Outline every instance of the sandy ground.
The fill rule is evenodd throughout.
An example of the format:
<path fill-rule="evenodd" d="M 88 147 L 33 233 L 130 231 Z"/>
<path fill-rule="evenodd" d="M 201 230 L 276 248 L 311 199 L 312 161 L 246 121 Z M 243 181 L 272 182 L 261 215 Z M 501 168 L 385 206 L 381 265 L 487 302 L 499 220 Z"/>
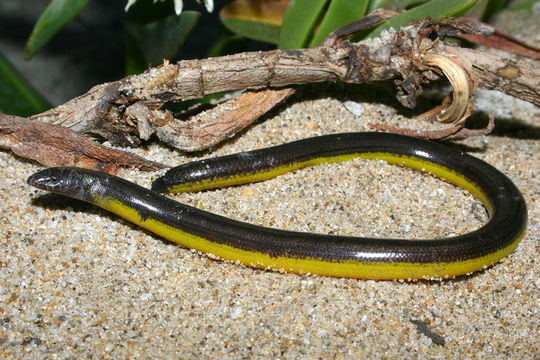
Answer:
<path fill-rule="evenodd" d="M 477 110 L 494 112 L 498 124 L 494 134 L 453 143 L 491 164 L 509 176 L 523 192 L 529 211 L 528 231 L 516 251 L 489 269 L 453 280 L 428 282 L 369 281 L 274 273 L 216 261 L 163 240 L 98 208 L 33 189 L 24 182 L 29 175 L 43 167 L 0 151 L 0 172 L 3 176 L 0 209 L 0 357 L 41 359 L 66 358 L 319 358 L 540 359 L 540 265 L 539 256 L 540 204 L 540 110 L 526 103 L 491 92 L 477 94 Z M 179 200 L 204 209 L 249 222 L 294 230 L 366 236 L 416 238 L 453 235 L 470 231 L 486 221 L 485 209 L 469 194 L 428 175 L 374 161 L 355 161 L 306 169 L 265 182 L 226 189 L 174 196 Z M 311 136 L 346 131 L 367 131 L 369 123 L 386 121 L 412 127 L 419 124 L 405 121 L 388 102 L 361 93 L 357 87 L 336 86 L 305 88 L 277 111 L 214 151 L 198 157 L 209 157 L 273 145 Z M 197 159 L 156 144 L 133 151 L 150 159 L 176 164 Z M 124 171 L 121 176 L 146 186 L 158 175 Z M 349 99 L 356 103 L 356 116 L 342 104 Z"/>
<path fill-rule="evenodd" d="M 241 358 L 413 357 L 436 358 L 534 358 L 540 356 L 538 249 L 540 186 L 537 174 L 540 162 L 539 110 L 527 104 L 485 92 L 478 95 L 480 107 L 505 106 L 496 114 L 501 133 L 460 141 L 459 145 L 505 172 L 523 192 L 529 211 L 529 230 L 517 250 L 501 262 L 485 270 L 459 279 L 437 282 L 368 281 L 265 272 L 214 260 L 163 240 L 97 208 L 30 188 L 24 179 L 42 166 L 16 158 L 8 152 L 0 152 L 0 170 L 4 177 L 0 213 L 2 236 L 0 271 L 0 353 L 16 358 L 124 357 Z M 338 234 L 407 237 L 447 236 L 466 232 L 481 225 L 487 219 L 482 205 L 467 193 L 430 176 L 377 161 L 354 161 L 305 169 L 265 182 L 226 189 L 175 196 L 180 201 L 237 219 L 280 228 Z M 321 134 L 367 130 L 369 122 L 400 118 L 390 106 L 360 101 L 362 116 L 355 116 L 342 105 L 343 94 L 354 88 L 335 86 L 320 98 L 323 88 L 305 89 L 273 115 L 202 158 L 247 150 Z M 172 165 L 195 159 L 153 143 L 136 153 Z M 124 171 L 122 176 L 147 186 L 155 175 Z M 437 344 L 414 324 L 419 321 L 445 341 L 444 345 Z"/>

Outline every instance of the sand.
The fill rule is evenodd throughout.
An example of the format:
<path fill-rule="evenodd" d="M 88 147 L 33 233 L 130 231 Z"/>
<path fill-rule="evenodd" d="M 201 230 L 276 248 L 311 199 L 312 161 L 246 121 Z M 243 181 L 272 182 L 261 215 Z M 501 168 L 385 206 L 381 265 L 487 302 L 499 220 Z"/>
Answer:
<path fill-rule="evenodd" d="M 193 358 L 363 358 L 538 358 L 540 333 L 538 263 L 540 143 L 538 139 L 539 111 L 531 105 L 485 91 L 477 96 L 484 107 L 513 103 L 513 111 L 496 113 L 498 125 L 507 129 L 503 133 L 463 140 L 456 143 L 506 173 L 522 191 L 529 209 L 529 228 L 517 250 L 499 263 L 480 272 L 453 280 L 409 282 L 342 279 L 266 272 L 215 260 L 168 242 L 95 207 L 33 189 L 24 182 L 27 177 L 42 166 L 20 159 L 7 152 L 0 152 L 0 168 L 4 177 L 0 222 L 2 233 L 0 276 L 0 353 L 8 357 L 53 358 L 91 357 L 100 358 L 151 358 L 170 357 Z M 486 212 L 473 196 L 436 178 L 379 161 L 353 160 L 345 163 L 316 166 L 264 182 L 220 190 L 173 196 L 178 200 L 217 213 L 253 223 L 294 230 L 365 236 L 416 238 L 449 236 L 470 231 L 486 221 Z M 391 117 L 397 122 L 400 118 L 393 108 L 380 103 L 358 102 L 364 110 L 360 117 L 347 110 L 339 96 L 353 87 L 329 86 L 325 97 L 315 96 L 325 90 L 321 86 L 305 90 L 275 113 L 216 150 L 198 157 L 215 156 L 272 145 L 312 136 L 343 131 L 366 131 L 369 123 Z M 176 164 L 195 159 L 155 143 L 134 152 L 151 159 Z M 146 187 L 156 175 L 125 170 L 121 175 Z"/>
<path fill-rule="evenodd" d="M 95 207 L 30 188 L 24 180 L 43 166 L 0 151 L 0 172 L 3 176 L 0 207 L 0 357 L 37 359 L 74 358 L 118 359 L 158 358 L 291 359 L 305 358 L 540 359 L 540 265 L 539 256 L 540 208 L 540 110 L 529 104 L 492 92 L 482 91 L 476 95 L 478 112 L 489 111 L 495 114 L 498 126 L 493 134 L 451 143 L 497 167 L 511 178 L 524 194 L 529 213 L 528 230 L 517 250 L 498 263 L 482 271 L 452 280 L 407 282 L 343 279 L 268 272 L 214 260 L 166 241 Z M 480 202 L 466 192 L 430 176 L 377 161 L 353 161 L 304 169 L 266 182 L 218 190 L 173 196 L 179 201 L 243 221 L 292 230 L 364 236 L 420 238 L 461 234 L 481 226 L 488 219 Z M 405 120 L 388 101 L 361 93 L 367 88 L 319 85 L 305 88 L 276 111 L 212 152 L 189 156 L 153 142 L 133 152 L 150 159 L 174 164 L 278 144 L 315 135 L 349 131 L 368 131 L 370 123 L 385 121 L 414 128 L 419 123 Z M 125 170 L 119 175 L 147 187 L 157 175 Z"/>

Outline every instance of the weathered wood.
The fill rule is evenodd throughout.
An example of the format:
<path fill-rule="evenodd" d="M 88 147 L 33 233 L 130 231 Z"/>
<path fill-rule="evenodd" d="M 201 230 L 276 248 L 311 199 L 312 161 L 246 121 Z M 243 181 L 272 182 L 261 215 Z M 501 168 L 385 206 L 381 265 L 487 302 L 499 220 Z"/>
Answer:
<path fill-rule="evenodd" d="M 74 166 L 92 169 L 110 173 L 117 173 L 121 167 L 131 167 L 146 171 L 155 171 L 168 167 L 165 165 L 156 163 L 126 152 L 105 147 L 66 127 L 45 123 L 11 115 L 0 114 L 0 148 L 8 149 L 22 157 L 35 160 L 44 165 L 51 166 Z"/>
<path fill-rule="evenodd" d="M 526 101 L 540 107 L 540 69 L 532 63 L 516 58 L 505 58 L 492 54 L 465 48 L 459 48 L 460 54 L 468 59 L 473 65 L 473 73 L 478 80 L 478 86 L 485 89 L 500 91 L 512 96 Z"/>

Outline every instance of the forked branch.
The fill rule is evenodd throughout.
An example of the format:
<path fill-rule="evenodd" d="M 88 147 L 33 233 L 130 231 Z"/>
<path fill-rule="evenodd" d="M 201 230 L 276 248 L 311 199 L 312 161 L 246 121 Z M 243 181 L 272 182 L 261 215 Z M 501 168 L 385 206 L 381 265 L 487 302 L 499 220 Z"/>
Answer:
<path fill-rule="evenodd" d="M 184 61 L 173 64 L 166 62 L 141 74 L 96 86 L 87 93 L 44 113 L 33 116 L 32 120 L 66 127 L 83 134 L 100 136 L 119 146 L 136 146 L 154 134 L 162 141 L 181 150 L 192 151 L 208 148 L 233 135 L 294 92 L 290 85 L 323 82 L 364 83 L 383 80 L 393 80 L 397 88 L 399 101 L 406 107 L 413 108 L 426 83 L 445 76 L 449 79 L 453 87 L 453 94 L 439 107 L 420 116 L 451 124 L 439 137 L 464 136 L 463 125 L 473 106 L 472 95 L 477 87 L 498 90 L 540 106 L 540 72 L 537 67 L 519 59 L 507 59 L 494 55 L 450 45 L 441 40 L 447 37 L 457 37 L 465 35 L 490 36 L 495 31 L 485 24 L 455 19 L 440 22 L 428 20 L 414 23 L 397 31 L 386 32 L 379 38 L 353 43 L 344 40 L 352 31 L 350 26 L 315 48 L 245 53 L 222 57 Z M 206 95 L 238 90 L 263 91 L 259 93 L 246 93 L 188 121 L 180 120 L 166 108 L 168 104 L 202 97 Z M 4 118 L 0 114 L 0 135 Z M 433 134 L 423 134 L 427 137 L 438 137 Z M 377 22 L 371 18 L 368 24 Z"/>

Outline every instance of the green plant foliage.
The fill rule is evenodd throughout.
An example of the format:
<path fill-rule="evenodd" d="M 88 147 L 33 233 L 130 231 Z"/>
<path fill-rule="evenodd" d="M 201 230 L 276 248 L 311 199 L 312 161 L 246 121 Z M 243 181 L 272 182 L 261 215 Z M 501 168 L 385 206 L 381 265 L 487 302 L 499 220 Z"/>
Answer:
<path fill-rule="evenodd" d="M 309 46 L 312 47 L 317 45 L 333 31 L 354 21 L 365 15 L 369 0 L 359 0 L 355 1 L 347 0 L 332 0 L 326 12 L 322 21 L 310 42 Z"/>
<path fill-rule="evenodd" d="M 135 39 L 132 37 L 128 31 L 125 31 L 125 67 L 124 71 L 126 76 L 137 74 L 142 72 L 148 68 L 148 63 L 145 58 Z"/>
<path fill-rule="evenodd" d="M 270 1 L 250 0 L 235 0 L 223 8 L 220 13 L 220 18 L 222 22 L 230 31 L 248 38 L 275 44 L 279 43 L 279 37 L 282 20 L 288 4 L 288 0 L 274 0 Z"/>
<path fill-rule="evenodd" d="M 472 8 L 467 11 L 467 15 L 475 17 L 483 21 L 488 21 L 492 16 L 506 7 L 508 0 L 479 0 Z"/>
<path fill-rule="evenodd" d="M 280 39 L 278 45 L 279 49 L 290 49 L 307 47 L 308 43 L 309 37 L 318 20 L 320 15 L 324 8 L 328 0 L 291 0 L 283 19 L 280 34 Z"/>
<path fill-rule="evenodd" d="M 444 19 L 450 17 L 457 17 L 463 14 L 475 4 L 477 0 L 431 0 L 419 6 L 398 15 L 390 19 L 377 27 L 367 35 L 372 38 L 379 36 L 382 30 L 386 30 L 390 28 L 398 29 L 406 25 L 413 20 L 420 20 L 429 17 L 433 19 Z"/>
<path fill-rule="evenodd" d="M 210 49 L 207 54 L 208 57 L 213 57 L 229 55 L 239 53 L 244 51 L 248 47 L 251 40 L 246 37 L 235 34 L 225 30 L 221 34 L 220 36 Z"/>
<path fill-rule="evenodd" d="M 232 31 L 252 39 L 275 43 L 279 32 L 278 47 L 283 49 L 315 46 L 334 30 L 358 19 L 377 8 L 382 7 L 398 9 L 403 8 L 409 10 L 387 21 L 371 31 L 366 31 L 355 37 L 356 42 L 367 36 L 372 37 L 378 36 L 383 29 L 396 28 L 407 25 L 411 21 L 425 18 L 442 19 L 452 16 L 459 16 L 472 7 L 478 0 L 359 0 L 355 1 L 339 0 L 291 0 L 283 15 L 280 28 L 280 12 L 270 7 L 278 3 L 283 8 L 283 1 L 269 0 L 235 0 L 232 4 L 234 9 L 225 8 L 221 15 L 222 22 Z M 500 9 L 505 0 L 483 0 L 492 5 L 492 12 Z"/>
<path fill-rule="evenodd" d="M 44 46 L 49 42 L 60 29 L 80 12 L 88 2 L 90 0 L 52 0 L 40 17 L 34 27 L 26 46 L 25 56 L 26 60 L 30 58 L 34 55 Z"/>
<path fill-rule="evenodd" d="M 532 14 L 533 12 L 533 6 L 540 1 L 540 0 L 527 0 L 519 4 L 517 4 L 509 8 L 510 10 L 514 10 L 523 11 L 528 14 Z"/>
<path fill-rule="evenodd" d="M 280 25 L 278 25 L 267 22 L 255 20 L 228 18 L 222 18 L 223 24 L 230 30 L 238 34 L 241 34 L 252 39 L 275 44 L 279 43 Z"/>
<path fill-rule="evenodd" d="M 45 111 L 51 107 L 49 103 L 26 79 L 11 63 L 0 51 L 0 112 L 20 116 L 28 116 Z"/>
<path fill-rule="evenodd" d="M 483 14 L 482 15 L 482 19 L 487 21 L 490 17 L 504 8 L 507 2 L 507 0 L 486 0 L 487 4 Z"/>
<path fill-rule="evenodd" d="M 199 18 L 200 14 L 194 11 L 183 11 L 180 16 L 171 15 L 153 22 L 139 24 L 131 21 L 126 21 L 125 26 L 128 36 L 127 40 L 129 53 L 128 52 L 127 69 L 128 73 L 138 73 L 149 65 L 155 66 L 163 62 L 163 59 L 173 59 L 177 54 L 186 38 L 193 28 Z M 142 64 L 143 69 L 139 69 Z"/>
<path fill-rule="evenodd" d="M 368 5 L 367 12 L 367 13 L 371 13 L 374 10 L 378 8 L 381 8 L 385 6 L 387 0 L 370 0 Z"/>

